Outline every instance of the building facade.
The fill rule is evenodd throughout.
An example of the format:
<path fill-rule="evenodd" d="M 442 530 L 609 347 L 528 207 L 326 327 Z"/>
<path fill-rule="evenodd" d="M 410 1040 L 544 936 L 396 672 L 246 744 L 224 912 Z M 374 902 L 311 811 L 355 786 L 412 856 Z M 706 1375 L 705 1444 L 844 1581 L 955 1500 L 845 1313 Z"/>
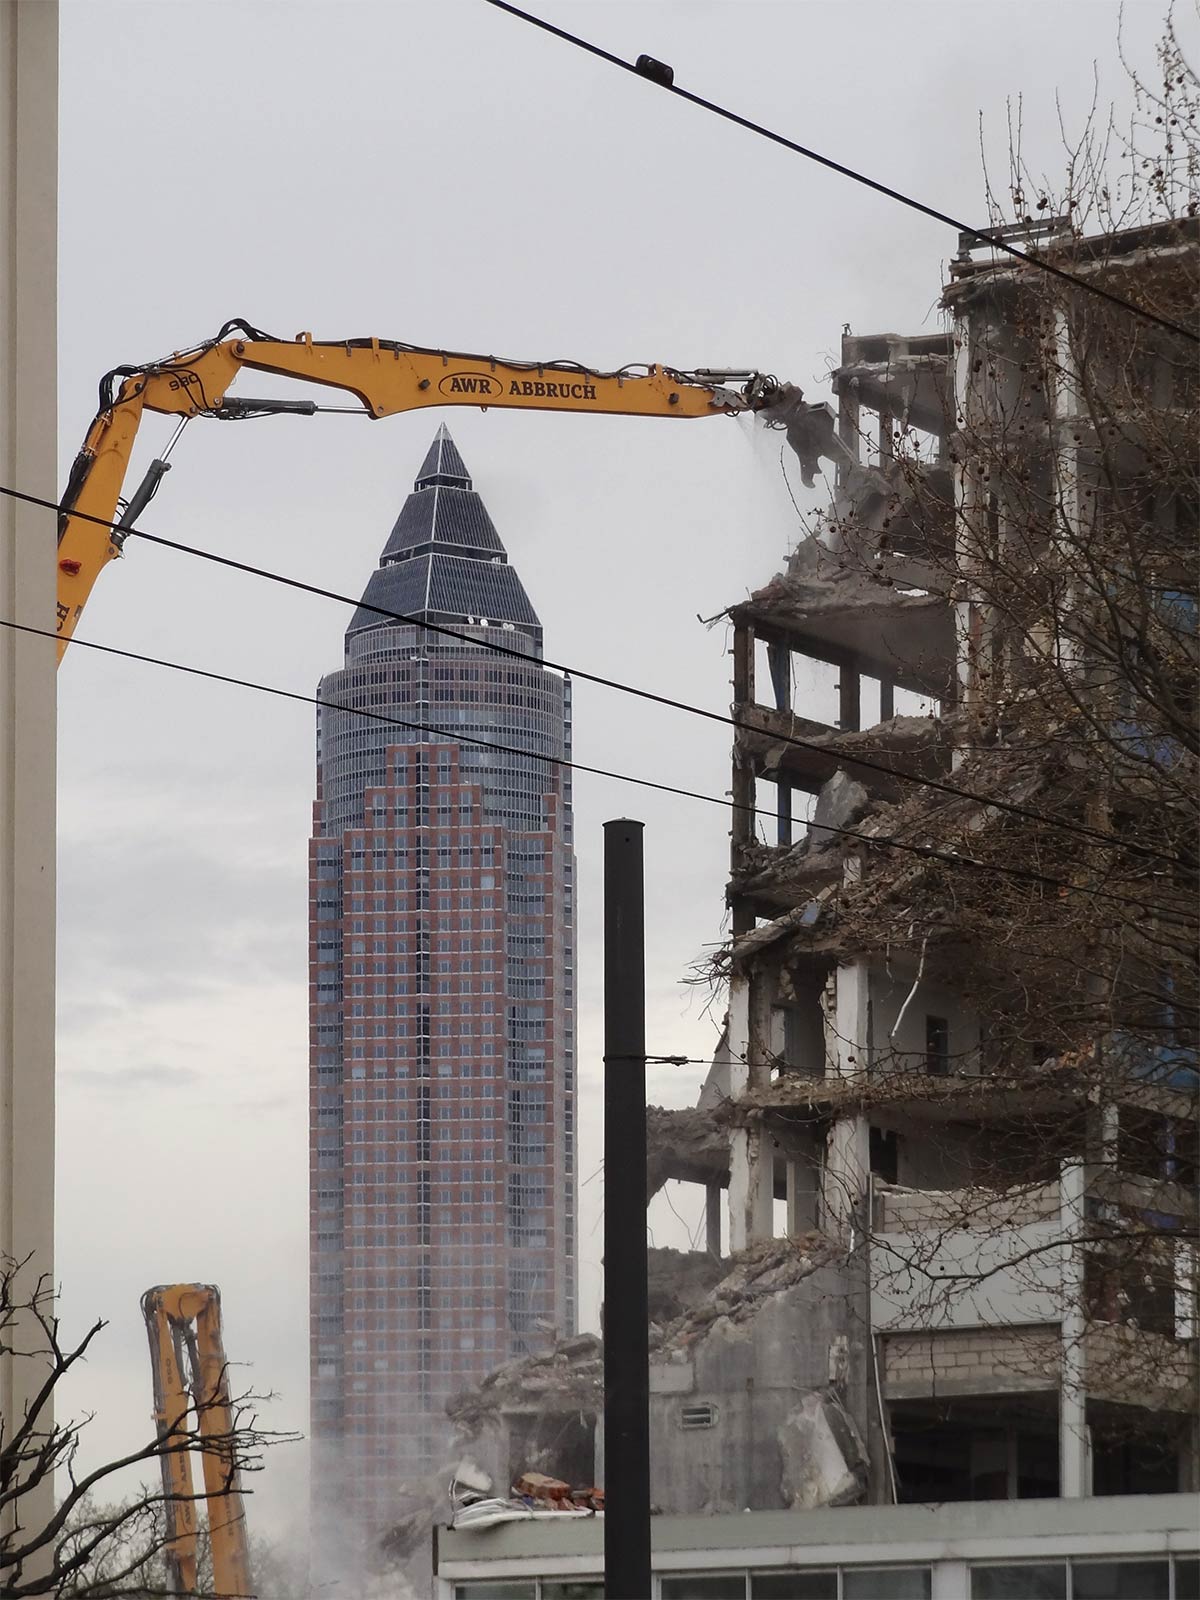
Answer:
<path fill-rule="evenodd" d="M 877 1502 L 1159 1493 L 1200 1486 L 1196 1401 L 1196 1020 L 1194 868 L 1163 875 L 1149 861 L 1192 861 L 1196 734 L 1195 462 L 1177 440 L 1195 421 L 1194 363 L 1185 342 L 1079 291 L 1051 294 L 1041 273 L 1000 263 L 965 236 L 944 290 L 945 332 L 846 336 L 833 384 L 838 403 L 836 500 L 778 577 L 731 611 L 735 664 L 734 796 L 777 810 L 775 839 L 757 840 L 740 812 L 733 831 L 727 1091 L 740 1101 L 728 1148 L 729 1236 L 735 1251 L 773 1236 L 775 1199 L 787 1200 L 787 1234 L 837 1240 L 859 1271 L 846 1300 L 846 1398 L 862 1436 L 862 1491 Z M 1200 235 L 1193 220 L 1076 239 L 1066 219 L 1045 219 L 1035 242 L 1062 251 L 1081 278 L 1154 307 L 1167 323 L 1193 301 L 1200 269 Z M 814 667 L 836 675 L 837 724 L 816 722 L 792 696 Z M 1147 683 L 1143 662 L 1162 660 L 1159 683 Z"/>
<path fill-rule="evenodd" d="M 672 1180 L 706 1187 L 707 1252 L 651 1251 L 651 1498 L 665 1516 L 788 1512 L 788 1528 L 845 1517 L 847 1549 L 875 1510 L 881 1527 L 922 1526 L 890 1513 L 959 1501 L 1052 1502 L 1047 1527 L 1126 1528 L 1110 1553 L 1141 1551 L 1122 1512 L 1077 1510 L 1074 1502 L 1193 1494 L 1200 1487 L 1196 915 L 1197 674 L 1195 356 L 1180 335 L 1200 286 L 1200 231 L 1194 218 L 1088 239 L 1053 218 L 1038 225 L 1077 274 L 1158 313 L 1160 328 L 964 240 L 945 289 L 942 332 L 844 336 L 825 455 L 837 472 L 836 493 L 774 579 L 730 608 L 734 689 L 730 933 L 711 970 L 729 998 L 725 1035 L 696 1106 L 649 1111 L 650 1193 Z M 529 1467 L 578 1483 L 593 1463 L 602 1484 L 600 1352 L 565 1348 L 552 1370 L 516 1367 L 458 1410 L 473 1454 L 502 1483 Z M 1154 1573 L 1068 1574 L 1064 1544 L 1043 1583 L 949 1563 L 885 1589 L 825 1551 L 816 1564 L 847 1566 L 804 1594 L 1194 1594 L 1195 1565 L 1171 1580 L 1160 1541 Z M 750 1575 L 750 1594 L 800 1593 L 773 1574 Z M 596 1421 L 590 1441 L 561 1433 L 566 1412 Z M 1034 1548 L 1010 1546 L 1001 1562 L 1025 1563 Z"/>
<path fill-rule="evenodd" d="M 337 1506 L 339 1525 L 356 1540 L 388 1527 L 401 1486 L 435 1471 L 449 1451 L 446 1399 L 493 1367 L 573 1330 L 576 1307 L 574 925 L 570 770 L 570 682 L 541 666 L 542 627 L 448 431 L 439 430 L 345 634 L 345 666 L 322 679 L 318 720 L 318 783 L 310 857 L 311 1364 L 314 1507 Z"/>
<path fill-rule="evenodd" d="M 1200 1540 L 1191 1496 L 1170 1494 L 1074 1502 L 1046 1501 L 825 1509 L 798 1515 L 780 1510 L 655 1516 L 652 1526 L 653 1595 L 648 1600 L 886 1600 L 1088 1600 L 1194 1600 L 1200 1593 Z M 486 1531 L 438 1528 L 435 1600 L 603 1600 L 603 1528 L 599 1519 L 549 1518 Z"/>

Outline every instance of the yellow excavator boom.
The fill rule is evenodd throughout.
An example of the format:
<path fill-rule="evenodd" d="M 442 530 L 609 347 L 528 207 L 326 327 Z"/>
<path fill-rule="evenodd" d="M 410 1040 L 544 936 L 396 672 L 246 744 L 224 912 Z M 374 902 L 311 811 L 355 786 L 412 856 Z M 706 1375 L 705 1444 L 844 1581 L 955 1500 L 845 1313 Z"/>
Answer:
<path fill-rule="evenodd" d="M 214 1594 L 226 1600 L 253 1595 L 245 1515 L 233 1442 L 234 1428 L 222 1334 L 219 1290 L 209 1284 L 156 1286 L 143 1295 L 141 1304 L 148 1331 L 152 1366 L 156 1428 L 162 1442 L 199 1433 L 206 1446 L 201 1453 L 212 1557 Z M 166 1532 L 165 1550 L 171 1591 L 187 1597 L 198 1593 L 197 1518 L 190 1451 L 180 1448 L 161 1452 Z"/>
<path fill-rule="evenodd" d="M 229 420 L 284 412 L 307 414 L 326 409 L 349 410 L 373 419 L 423 407 L 457 405 L 688 418 L 770 409 L 783 389 L 775 379 L 748 370 L 700 369 L 688 372 L 656 365 L 602 374 L 568 362 L 527 363 L 426 349 L 374 338 L 322 343 L 303 333 L 293 343 L 273 339 L 244 323 L 228 323 L 213 341 L 140 368 L 122 367 L 107 375 L 101 385 L 100 407 L 74 464 L 59 514 L 57 621 L 60 661 L 101 570 L 120 553 L 126 536 L 169 468 L 164 450 L 126 506 L 114 531 L 126 475 L 141 420 L 146 410 L 177 416 L 181 426 L 199 414 Z M 244 368 L 347 391 L 359 403 L 348 407 L 325 407 L 313 400 L 246 399 L 229 393 Z"/>

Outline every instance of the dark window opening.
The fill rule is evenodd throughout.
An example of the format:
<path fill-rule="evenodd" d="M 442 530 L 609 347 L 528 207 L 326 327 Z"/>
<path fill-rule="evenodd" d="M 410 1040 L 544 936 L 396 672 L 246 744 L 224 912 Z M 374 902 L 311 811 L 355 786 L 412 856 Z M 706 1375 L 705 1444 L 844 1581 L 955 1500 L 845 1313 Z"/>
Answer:
<path fill-rule="evenodd" d="M 1094 1495 L 1169 1494 L 1179 1490 L 1179 1443 L 1177 1427 L 1170 1419 L 1157 1420 L 1135 1408 L 1089 1405 L 1089 1421 L 1092 1437 Z"/>
<path fill-rule="evenodd" d="M 1019 1596 L 1029 1600 L 1067 1600 L 1067 1570 L 1065 1562 L 1024 1562 L 1020 1564 L 974 1566 L 971 1570 L 971 1600 L 1013 1600 Z"/>
<path fill-rule="evenodd" d="M 1071 1561 L 1073 1600 L 1167 1600 L 1170 1593 L 1169 1562 L 1166 1558 L 1146 1560 Z"/>
<path fill-rule="evenodd" d="M 949 1024 L 947 1019 L 927 1014 L 926 1021 L 925 1069 L 930 1074 L 947 1075 L 949 1071 Z"/>
<path fill-rule="evenodd" d="M 898 1184 L 898 1136 L 894 1131 L 882 1129 L 872 1126 L 869 1131 L 869 1148 L 870 1170 L 872 1174 L 889 1184 Z"/>
<path fill-rule="evenodd" d="M 1194 1187 L 1200 1175 L 1200 1133 L 1195 1124 L 1145 1111 L 1122 1108 L 1118 1140 L 1118 1164 L 1123 1170 L 1173 1183 L 1185 1187 Z"/>
<path fill-rule="evenodd" d="M 1089 1316 L 1098 1321 L 1129 1324 L 1145 1332 L 1174 1337 L 1176 1330 L 1177 1302 L 1180 1287 L 1174 1256 L 1143 1247 L 1136 1254 L 1118 1241 L 1089 1252 L 1085 1264 L 1085 1295 Z"/>
<path fill-rule="evenodd" d="M 893 1406 L 891 1418 L 900 1503 L 1056 1498 L 1059 1493 L 1058 1435 L 1054 1417 L 1031 1409 L 997 1419 L 994 1411 L 985 1419 L 977 1407 L 948 1403 L 938 1406 L 923 1404 Z"/>
<path fill-rule="evenodd" d="M 751 1600 L 838 1600 L 838 1575 L 836 1569 L 769 1573 L 751 1572 Z"/>
<path fill-rule="evenodd" d="M 746 1581 L 743 1573 L 723 1574 L 694 1574 L 684 1577 L 664 1577 L 661 1581 L 661 1600 L 744 1600 Z"/>

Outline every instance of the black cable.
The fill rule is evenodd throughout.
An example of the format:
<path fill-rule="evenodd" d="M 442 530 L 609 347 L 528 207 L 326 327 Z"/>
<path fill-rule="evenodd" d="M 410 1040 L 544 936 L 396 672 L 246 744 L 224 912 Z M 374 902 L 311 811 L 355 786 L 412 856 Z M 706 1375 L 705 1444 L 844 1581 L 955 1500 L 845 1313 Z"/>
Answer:
<path fill-rule="evenodd" d="M 1200 335 L 1053 264 L 1043 258 L 1012 245 L 995 233 L 979 230 L 908 195 L 679 86 L 670 79 L 650 72 L 505 0 L 486 0 L 486 3 L 634 75 L 648 79 L 666 91 L 789 150 L 832 171 L 970 237 L 1087 292 L 1193 343 L 1200 343 Z"/>
<path fill-rule="evenodd" d="M 412 615 L 394 611 L 329 589 L 133 527 L 128 527 L 73 509 L 69 515 L 104 528 L 287 587 L 376 615 L 390 621 L 416 627 L 528 664 L 528 653 Z M 793 734 L 771 731 L 772 740 L 830 757 L 847 765 L 881 773 L 888 777 L 1006 813 L 1176 867 L 1190 865 L 1162 852 L 1068 820 L 1057 819 L 995 796 L 981 795 L 935 779 L 912 774 L 831 744 L 820 744 Z M 761 732 L 739 719 L 542 657 L 539 664 L 568 676 L 743 731 Z M 57 503 L 0 485 L 0 495 L 59 512 Z"/>
<path fill-rule="evenodd" d="M 683 1055 L 655 1055 L 649 1054 L 644 1056 L 628 1055 L 606 1055 L 602 1057 L 603 1064 L 626 1063 L 653 1065 L 705 1065 L 710 1066 L 714 1063 L 711 1058 L 690 1058 Z M 744 1058 L 735 1057 L 744 1064 Z"/>
<path fill-rule="evenodd" d="M 388 714 L 148 655 L 73 637 L 67 644 L 208 680 L 330 710 L 341 711 L 387 725 L 431 734 L 450 743 L 464 743 L 525 759 L 601 777 L 774 820 L 776 812 L 733 800 L 580 763 L 564 758 L 494 742 L 461 732 L 398 718 Z M 1065 894 L 1084 894 L 1133 907 L 1144 915 L 1150 911 L 1167 919 L 1179 920 L 1175 914 L 1129 896 L 1056 878 L 1027 868 L 991 864 L 972 857 L 888 836 L 876 836 L 840 826 L 810 822 L 809 828 L 878 848 L 894 849 L 926 859 L 1042 885 Z M 0 627 L 61 642 L 56 632 L 0 618 Z"/>

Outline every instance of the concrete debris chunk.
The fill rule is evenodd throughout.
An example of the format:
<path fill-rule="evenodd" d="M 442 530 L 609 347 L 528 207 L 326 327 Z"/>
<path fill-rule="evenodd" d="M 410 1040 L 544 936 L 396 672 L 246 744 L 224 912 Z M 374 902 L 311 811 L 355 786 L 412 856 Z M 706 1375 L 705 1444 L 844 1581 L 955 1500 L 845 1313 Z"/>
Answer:
<path fill-rule="evenodd" d="M 598 1342 L 595 1335 L 587 1333 L 561 1340 L 557 1347 L 557 1353 L 569 1362 L 588 1359 L 595 1355 Z"/>
<path fill-rule="evenodd" d="M 866 1451 L 852 1418 L 834 1394 L 815 1391 L 806 1395 L 777 1428 L 782 1464 L 781 1488 L 785 1503 L 793 1510 L 811 1510 L 826 1506 L 850 1505 L 862 1499 L 866 1491 L 867 1469 Z"/>
<path fill-rule="evenodd" d="M 513 1494 L 537 1504 L 555 1505 L 568 1501 L 571 1496 L 570 1485 L 564 1481 L 536 1471 L 527 1471 L 521 1475 L 513 1485 Z"/>
<path fill-rule="evenodd" d="M 699 1108 L 669 1109 L 651 1106 L 647 1108 L 648 1196 L 652 1197 L 669 1179 L 725 1185 L 728 1181 L 729 1163 L 728 1138 L 716 1125 L 708 1112 Z"/>
<path fill-rule="evenodd" d="M 452 1473 L 451 1488 L 453 1493 L 472 1494 L 482 1496 L 490 1494 L 494 1486 L 491 1476 L 483 1470 L 470 1458 L 463 1458 L 455 1466 Z"/>
<path fill-rule="evenodd" d="M 864 815 L 870 804 L 870 798 L 865 787 L 850 776 L 844 769 L 840 769 L 823 786 L 817 796 L 812 818 L 815 848 L 829 842 L 838 842 L 837 837 L 823 830 L 849 828 Z"/>

